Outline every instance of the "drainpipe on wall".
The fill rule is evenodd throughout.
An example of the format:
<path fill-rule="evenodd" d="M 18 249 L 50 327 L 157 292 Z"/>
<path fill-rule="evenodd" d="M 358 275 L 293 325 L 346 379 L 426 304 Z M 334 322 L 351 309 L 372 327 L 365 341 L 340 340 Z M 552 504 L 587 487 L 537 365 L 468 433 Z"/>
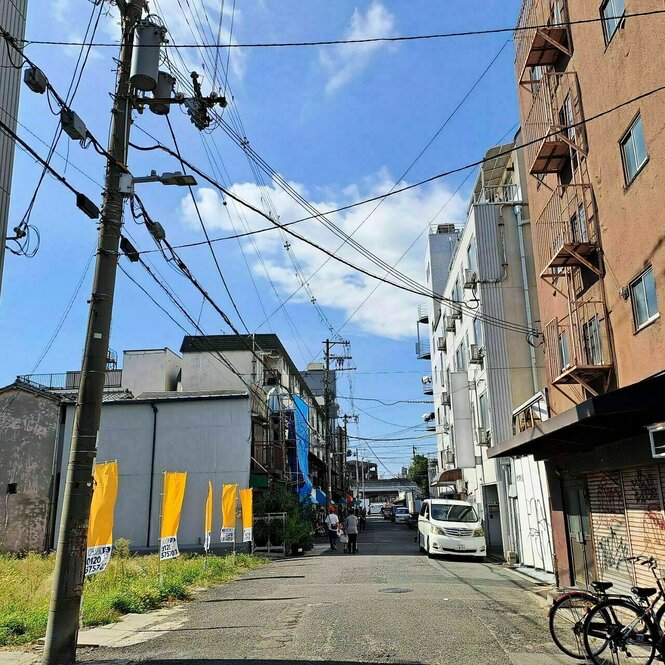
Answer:
<path fill-rule="evenodd" d="M 59 493 L 59 471 L 61 467 L 61 456 L 62 440 L 64 437 L 64 428 L 66 421 L 66 409 L 65 404 L 61 402 L 58 408 L 58 422 L 56 427 L 51 474 L 51 483 L 49 495 L 49 501 L 48 518 L 44 542 L 44 551 L 50 551 L 55 549 L 55 528 L 57 516 L 57 508 Z"/>
<path fill-rule="evenodd" d="M 154 483 L 154 472 L 156 448 L 156 433 L 157 427 L 158 407 L 153 403 L 150 404 L 153 412 L 152 447 L 151 452 L 150 477 L 149 488 L 148 513 L 146 543 L 146 547 L 150 547 L 150 537 L 152 518 L 153 495 Z"/>
<path fill-rule="evenodd" d="M 525 307 L 525 312 L 528 328 L 533 330 L 533 320 L 530 302 L 530 295 L 528 281 L 528 274 L 526 264 L 525 245 L 524 241 L 523 226 L 531 223 L 522 219 L 522 205 L 521 203 L 514 206 L 514 211 L 517 221 L 517 226 L 520 256 L 520 262 L 522 275 Z M 535 351 L 533 346 L 529 344 L 530 363 L 531 367 L 533 394 L 537 393 L 539 389 L 537 374 Z"/>

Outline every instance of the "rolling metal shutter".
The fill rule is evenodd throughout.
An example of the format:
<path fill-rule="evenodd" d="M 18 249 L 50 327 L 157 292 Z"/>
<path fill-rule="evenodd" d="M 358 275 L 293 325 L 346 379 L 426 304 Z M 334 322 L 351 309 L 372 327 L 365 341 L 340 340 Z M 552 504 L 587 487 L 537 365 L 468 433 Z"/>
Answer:
<path fill-rule="evenodd" d="M 663 512 L 663 484 L 665 477 L 662 466 L 656 465 L 623 471 L 622 476 L 627 518 L 633 556 L 654 556 L 664 568 L 665 566 L 665 516 Z M 638 586 L 654 586 L 655 581 L 649 569 L 643 566 L 637 565 L 635 569 Z"/>
<path fill-rule="evenodd" d="M 625 505 L 621 471 L 590 474 L 587 478 L 597 579 L 614 583 L 613 592 L 630 594 L 630 587 L 634 584 L 632 564 L 623 560 L 632 554 Z"/>

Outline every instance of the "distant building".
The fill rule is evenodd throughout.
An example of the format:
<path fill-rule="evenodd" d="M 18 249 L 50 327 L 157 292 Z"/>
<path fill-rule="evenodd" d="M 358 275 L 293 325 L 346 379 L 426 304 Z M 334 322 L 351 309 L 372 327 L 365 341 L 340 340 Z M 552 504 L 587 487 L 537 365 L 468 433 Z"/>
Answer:
<path fill-rule="evenodd" d="M 128 537 L 136 548 L 154 548 L 157 544 L 162 474 L 166 471 L 187 471 L 188 479 L 179 540 L 183 547 L 200 547 L 203 504 L 209 480 L 213 481 L 218 506 L 222 483 L 236 483 L 241 487 L 253 487 L 258 495 L 272 485 L 295 489 L 305 486 L 325 491 L 327 480 L 323 411 L 276 335 L 220 336 L 184 337 L 180 355 L 166 348 L 124 351 L 122 369 L 117 368 L 113 354 L 109 358 L 97 450 L 98 461 L 118 460 L 121 486 L 116 509 L 116 537 Z M 54 546 L 68 458 L 80 372 L 20 377 L 15 384 L 0 390 L 0 483 L 7 486 L 7 532 L 0 535 L 0 549 L 48 549 Z M 307 439 L 304 459 L 297 454 L 295 421 L 297 408 L 304 418 Z M 341 473 L 332 500 L 344 500 Z M 346 446 L 342 427 L 335 445 Z M 217 514 L 214 529 L 219 527 Z"/>
<path fill-rule="evenodd" d="M 539 399 L 544 382 L 544 357 L 527 331 L 540 327 L 529 226 L 529 210 L 526 204 L 521 154 L 512 142 L 489 149 L 475 184 L 464 230 L 457 232 L 451 227 L 438 227 L 430 234 L 427 261 L 428 287 L 444 295 L 445 303 L 434 301 L 418 308 L 418 326 L 426 327 L 428 354 L 422 354 L 423 339 L 419 336 L 420 356 L 430 358 L 431 373 L 422 377 L 423 393 L 433 397 L 433 411 L 425 416 L 426 428 L 437 432 L 437 473 L 431 466 L 429 472 L 433 495 L 469 500 L 484 519 L 488 548 L 510 559 L 514 555 L 521 564 L 552 573 L 553 569 L 549 501 L 544 468 L 530 456 L 517 460 L 489 458 L 488 451 L 513 435 L 513 413 Z"/>

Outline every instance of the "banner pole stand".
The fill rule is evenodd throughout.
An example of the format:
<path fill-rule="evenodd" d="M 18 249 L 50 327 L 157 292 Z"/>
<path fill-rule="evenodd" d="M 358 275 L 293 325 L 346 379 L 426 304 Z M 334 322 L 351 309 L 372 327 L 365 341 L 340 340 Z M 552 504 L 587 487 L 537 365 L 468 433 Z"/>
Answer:
<path fill-rule="evenodd" d="M 162 491 L 160 497 L 161 498 L 160 503 L 159 527 L 158 548 L 158 570 L 159 582 L 160 590 L 163 585 L 163 577 L 161 561 L 161 544 L 162 522 L 163 516 L 162 509 L 163 505 L 164 489 L 164 483 L 166 472 L 163 472 L 162 483 Z"/>

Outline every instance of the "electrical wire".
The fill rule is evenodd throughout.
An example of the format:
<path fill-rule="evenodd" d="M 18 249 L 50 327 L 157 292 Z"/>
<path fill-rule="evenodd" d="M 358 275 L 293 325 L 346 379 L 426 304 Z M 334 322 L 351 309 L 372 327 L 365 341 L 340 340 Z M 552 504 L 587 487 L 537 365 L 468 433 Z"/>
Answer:
<path fill-rule="evenodd" d="M 188 184 L 188 191 L 202 229 L 219 276 L 222 282 L 229 299 L 239 319 L 248 334 L 250 332 L 240 312 L 221 269 L 220 265 L 202 216 L 192 186 Z M 184 172 L 186 171 L 181 155 L 176 136 L 169 118 L 167 114 L 166 119 L 175 149 Z"/>
<path fill-rule="evenodd" d="M 488 161 L 492 161 L 499 157 L 508 155 L 517 150 L 539 142 L 549 137 L 555 136 L 566 130 L 581 126 L 664 90 L 665 86 L 661 86 L 625 101 L 586 119 L 569 125 L 540 137 L 494 155 L 490 158 L 484 158 L 475 162 L 430 177 L 424 180 L 396 189 L 391 192 L 376 196 L 338 208 L 325 214 L 347 210 L 388 196 L 392 196 L 407 191 L 452 174 L 478 166 Z M 288 228 L 289 234 L 360 273 L 397 288 L 436 300 L 458 305 L 469 313 L 473 313 L 490 325 L 494 325 L 511 331 L 540 336 L 539 332 L 521 325 L 501 320 L 483 313 L 478 313 L 464 302 L 445 298 L 439 294 L 435 294 L 413 280 L 408 280 L 417 287 L 415 288 L 388 280 L 366 270 L 335 254 Z M 273 219 L 248 202 L 244 201 L 186 160 L 182 160 L 191 170 L 228 196 L 269 221 L 276 227 L 286 229 L 289 224 L 284 224 Z M 132 144 L 136 148 L 142 150 L 153 150 L 160 149 L 177 157 L 169 148 L 160 144 L 153 146 L 139 146 Z M 393 268 L 379 260 L 383 267 Z M 309 218 L 321 217 L 320 213 Z M 362 248 L 366 257 L 368 250 Z"/>
<path fill-rule="evenodd" d="M 505 33 L 519 33 L 524 31 L 600 23 L 611 20 L 624 20 L 633 18 L 646 17 L 663 14 L 665 10 L 659 9 L 640 12 L 624 13 L 619 16 L 606 16 L 572 20 L 564 22 L 471 30 L 451 32 L 413 35 L 376 37 L 370 38 L 315 40 L 295 42 L 264 42 L 225 44 L 177 44 L 167 43 L 166 48 L 176 49 L 267 48 L 308 47 L 331 46 L 352 44 L 385 43 L 428 41 L 455 38 L 491 35 Z M 110 47 L 118 47 L 118 42 L 97 42 L 90 43 L 75 41 L 36 40 L 25 40 L 25 44 L 44 45 Z"/>

